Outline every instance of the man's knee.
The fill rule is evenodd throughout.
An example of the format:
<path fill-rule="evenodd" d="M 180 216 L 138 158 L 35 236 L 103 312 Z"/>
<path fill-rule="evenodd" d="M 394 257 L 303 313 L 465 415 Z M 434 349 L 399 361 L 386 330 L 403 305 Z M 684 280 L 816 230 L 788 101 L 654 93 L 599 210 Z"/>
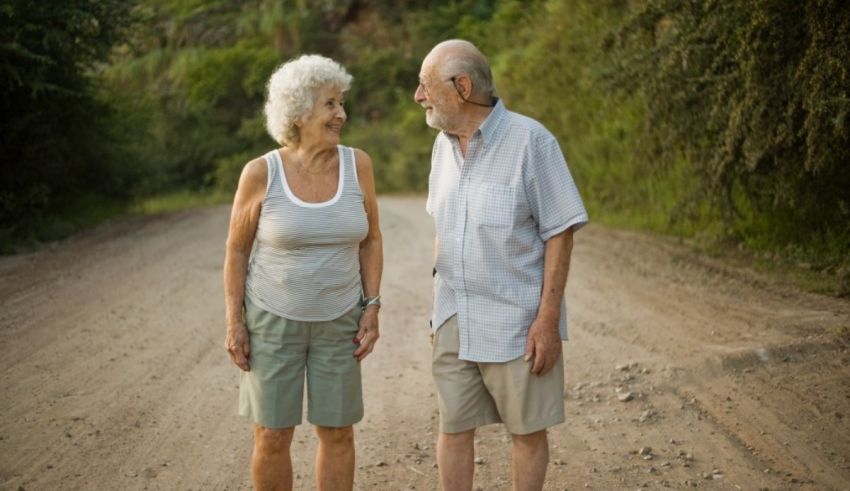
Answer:
<path fill-rule="evenodd" d="M 542 445 L 548 445 L 547 434 L 547 430 L 544 429 L 533 433 L 520 435 L 521 434 L 512 434 L 512 440 L 514 444 L 524 447 L 536 447 Z"/>
<path fill-rule="evenodd" d="M 353 426 L 339 427 L 329 427 L 315 426 L 316 433 L 319 439 L 323 444 L 336 446 L 341 445 L 353 445 Z"/>
<path fill-rule="evenodd" d="M 474 442 L 475 429 L 462 432 L 454 433 L 449 433 L 441 432 L 440 437 L 447 445 L 456 446 L 465 445 Z"/>
<path fill-rule="evenodd" d="M 254 431 L 255 444 L 262 452 L 270 454 L 278 454 L 288 452 L 291 442 L 293 436 L 294 428 L 269 428 L 257 425 Z"/>

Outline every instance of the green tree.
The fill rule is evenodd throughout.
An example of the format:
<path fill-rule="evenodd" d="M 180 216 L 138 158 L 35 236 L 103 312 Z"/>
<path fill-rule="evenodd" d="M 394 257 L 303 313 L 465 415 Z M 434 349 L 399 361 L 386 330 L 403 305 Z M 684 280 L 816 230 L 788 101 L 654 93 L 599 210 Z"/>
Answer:
<path fill-rule="evenodd" d="M 95 74 L 128 23 L 129 3 L 115 0 L 38 1 L 2 0 L 0 4 L 0 112 L 4 114 L 0 129 L 0 152 L 4 161 L 0 170 L 0 237 L 24 233 L 45 214 L 52 213 L 77 201 L 85 194 L 121 195 L 126 180 L 132 178 L 131 172 L 124 172 L 116 162 L 117 150 L 110 129 L 113 116 L 108 105 L 97 99 Z"/>
<path fill-rule="evenodd" d="M 621 57 L 625 84 L 647 94 L 646 130 L 656 156 L 667 165 L 683 157 L 694 164 L 700 179 L 682 210 L 692 213 L 705 203 L 711 204 L 734 235 L 781 244 L 829 241 L 850 247 L 850 168 L 847 164 L 847 150 L 850 146 L 850 4 L 829 0 L 802 2 L 783 0 L 751 2 L 650 0 L 619 33 L 619 50 L 614 53 Z"/>

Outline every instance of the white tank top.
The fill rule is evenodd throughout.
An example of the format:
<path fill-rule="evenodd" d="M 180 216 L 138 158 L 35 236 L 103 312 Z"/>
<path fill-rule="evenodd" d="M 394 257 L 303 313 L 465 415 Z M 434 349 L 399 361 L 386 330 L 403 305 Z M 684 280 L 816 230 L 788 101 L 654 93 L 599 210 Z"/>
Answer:
<path fill-rule="evenodd" d="M 336 195 L 323 203 L 304 203 L 294 195 L 288 185 L 279 152 L 275 149 L 264 156 L 268 169 L 267 191 L 262 206 L 246 281 L 246 296 L 255 305 L 278 316 L 299 321 L 325 321 L 338 318 L 361 301 L 362 295 L 359 256 L 359 244 L 368 234 L 368 220 L 365 212 L 363 195 L 358 182 L 353 149 L 339 145 L 339 180 Z"/>

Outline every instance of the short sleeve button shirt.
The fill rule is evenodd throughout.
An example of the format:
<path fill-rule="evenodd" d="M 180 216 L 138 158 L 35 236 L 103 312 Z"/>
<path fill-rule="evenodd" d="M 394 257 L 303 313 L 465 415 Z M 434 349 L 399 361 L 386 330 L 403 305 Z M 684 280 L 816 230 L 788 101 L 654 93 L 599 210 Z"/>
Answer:
<path fill-rule="evenodd" d="M 437 329 L 452 315 L 457 315 L 460 339 L 459 359 L 479 362 L 506 362 L 523 355 L 529 327 L 536 316 L 542 292 L 545 241 L 571 227 L 577 229 L 587 222 L 588 216 L 555 137 L 535 120 L 507 110 L 499 100 L 488 117 L 469 139 L 465 158 L 461 153 L 458 138 L 443 132 L 438 134 L 433 148 L 427 209 L 434 219 L 439 246 L 434 284 L 433 329 Z M 562 339 L 567 337 L 566 304 L 562 303 L 559 329 Z"/>

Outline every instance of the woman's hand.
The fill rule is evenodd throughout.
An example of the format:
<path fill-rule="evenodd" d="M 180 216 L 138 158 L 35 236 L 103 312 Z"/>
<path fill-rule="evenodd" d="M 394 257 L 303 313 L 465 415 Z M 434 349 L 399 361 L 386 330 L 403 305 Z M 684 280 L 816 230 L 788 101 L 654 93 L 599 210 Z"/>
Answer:
<path fill-rule="evenodd" d="M 354 357 L 360 362 L 373 351 L 374 347 L 380 336 L 379 331 L 378 312 L 380 307 L 373 305 L 366 307 L 361 316 L 359 324 L 359 330 L 354 341 L 358 346 L 354 353 Z"/>
<path fill-rule="evenodd" d="M 248 330 L 244 323 L 238 323 L 228 326 L 225 342 L 225 348 L 234 364 L 244 371 L 250 371 L 249 359 L 250 351 L 250 342 Z"/>

